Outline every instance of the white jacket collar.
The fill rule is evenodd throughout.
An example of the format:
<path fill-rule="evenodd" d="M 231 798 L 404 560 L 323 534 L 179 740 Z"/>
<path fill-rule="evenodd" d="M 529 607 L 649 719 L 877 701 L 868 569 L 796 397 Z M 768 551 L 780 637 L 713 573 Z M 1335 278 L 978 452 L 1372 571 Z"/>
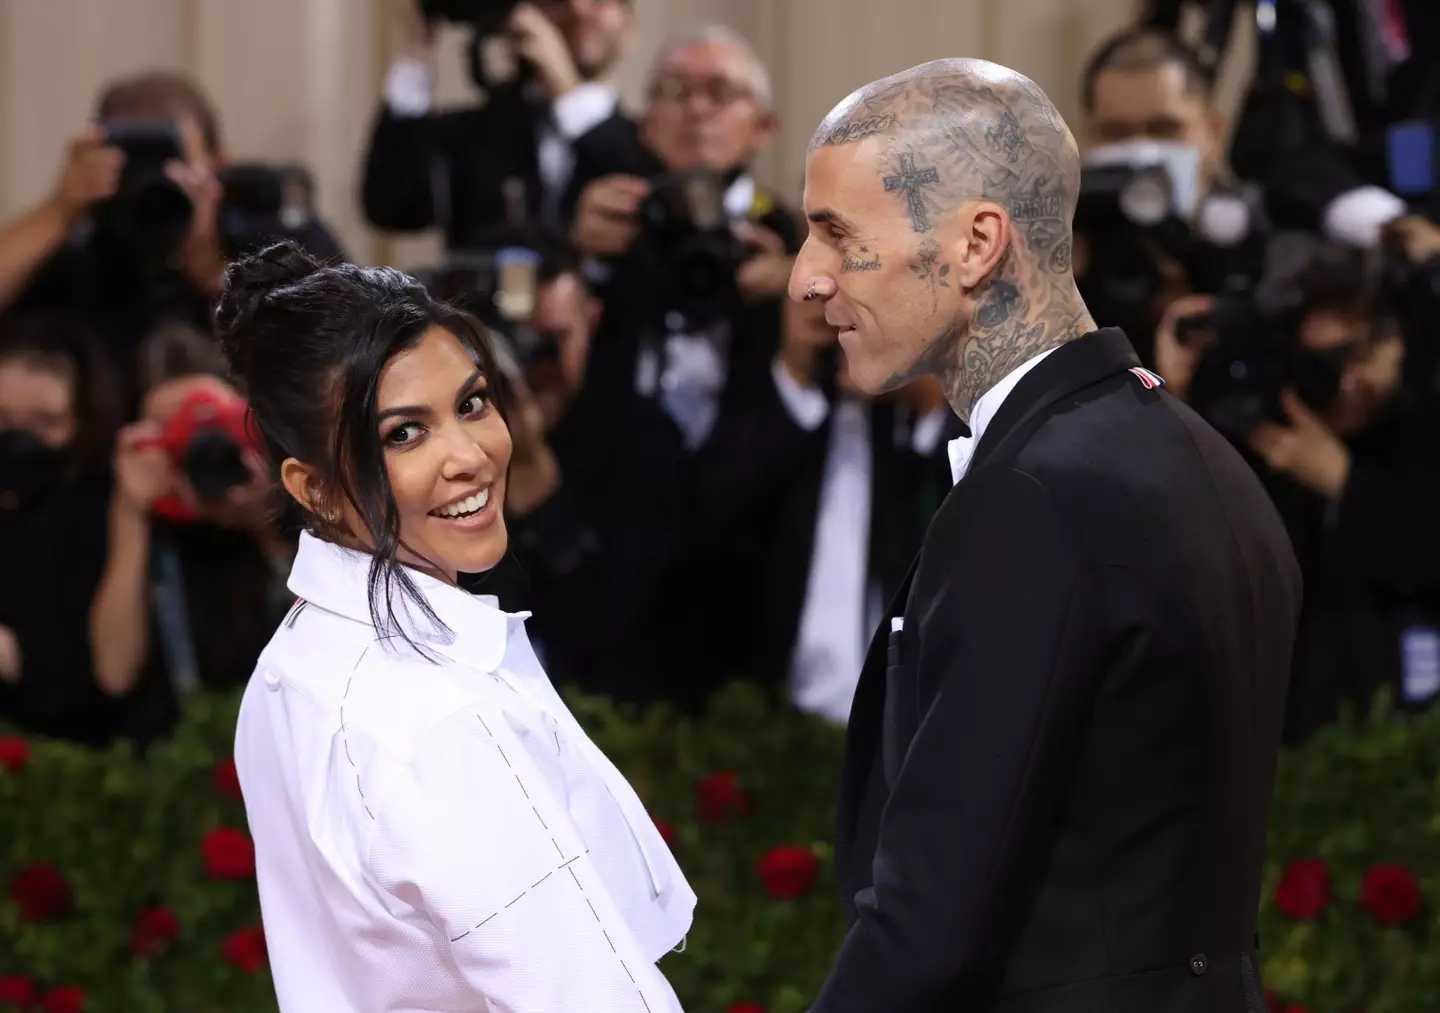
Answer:
<path fill-rule="evenodd" d="M 389 591 L 396 621 L 413 642 L 431 647 L 454 660 L 489 674 L 499 668 L 505 653 L 511 616 L 499 609 L 494 597 L 474 595 L 409 567 L 405 571 L 444 627 L 438 627 L 396 583 Z M 287 588 L 306 603 L 372 627 L 369 583 L 372 555 L 330 543 L 305 532 L 301 536 Z M 377 631 L 377 638 L 403 643 L 393 630 Z M 383 585 L 377 589 L 384 617 Z"/>

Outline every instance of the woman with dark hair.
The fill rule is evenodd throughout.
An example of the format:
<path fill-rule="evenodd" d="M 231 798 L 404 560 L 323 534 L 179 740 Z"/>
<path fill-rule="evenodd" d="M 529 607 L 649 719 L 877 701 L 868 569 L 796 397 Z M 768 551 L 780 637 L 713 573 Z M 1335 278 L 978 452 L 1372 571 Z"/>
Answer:
<path fill-rule="evenodd" d="M 32 732 L 98 746 L 106 743 L 122 730 L 121 708 L 98 689 L 85 633 L 86 616 L 105 555 L 105 508 L 110 486 L 108 464 L 118 418 L 111 373 L 94 340 L 79 321 L 63 314 L 7 318 L 0 332 L 0 574 L 0 719 Z"/>
<path fill-rule="evenodd" d="M 265 452 L 307 522 L 288 585 L 298 599 L 260 659 L 242 703 L 235 754 L 256 846 L 258 884 L 277 992 L 282 1010 L 668 1011 L 680 1007 L 656 964 L 689 930 L 695 897 L 632 788 L 587 737 L 556 693 L 530 647 L 524 620 L 460 589 L 459 576 L 494 568 L 508 549 L 502 512 L 512 449 L 490 337 L 473 319 L 434 299 L 414 280 L 391 269 L 321 265 L 290 245 L 277 245 L 230 267 L 217 318 L 228 357 L 246 394 Z"/>

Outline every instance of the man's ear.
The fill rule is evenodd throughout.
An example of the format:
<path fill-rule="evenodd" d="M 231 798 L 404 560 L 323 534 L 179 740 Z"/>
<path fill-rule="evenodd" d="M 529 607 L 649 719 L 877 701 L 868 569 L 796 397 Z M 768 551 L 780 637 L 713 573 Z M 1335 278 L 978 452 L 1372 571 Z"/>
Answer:
<path fill-rule="evenodd" d="M 975 203 L 961 210 L 955 217 L 955 227 L 958 231 L 947 245 L 955 252 L 954 280 L 962 288 L 968 290 L 976 288 L 996 271 L 1002 262 L 1010 245 L 1012 229 L 1008 214 L 999 204 L 984 201 Z"/>

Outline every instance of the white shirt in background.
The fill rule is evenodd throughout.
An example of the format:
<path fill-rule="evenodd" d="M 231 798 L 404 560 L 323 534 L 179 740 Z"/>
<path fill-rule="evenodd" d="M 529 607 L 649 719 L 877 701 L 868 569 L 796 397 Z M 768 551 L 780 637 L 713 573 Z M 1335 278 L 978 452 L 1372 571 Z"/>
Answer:
<path fill-rule="evenodd" d="M 256 852 L 259 893 L 279 1006 L 284 1013 L 441 1010 L 541 1013 L 569 1010 L 676 1013 L 681 1007 L 655 963 L 686 936 L 697 900 L 636 795 L 572 717 L 534 657 L 521 614 L 508 615 L 488 601 L 413 571 L 410 576 L 450 636 L 396 592 L 396 613 L 431 661 L 397 638 L 379 638 L 371 621 L 367 582 L 371 558 L 303 534 L 288 587 L 301 599 L 261 656 L 243 699 L 235 753 Z"/>

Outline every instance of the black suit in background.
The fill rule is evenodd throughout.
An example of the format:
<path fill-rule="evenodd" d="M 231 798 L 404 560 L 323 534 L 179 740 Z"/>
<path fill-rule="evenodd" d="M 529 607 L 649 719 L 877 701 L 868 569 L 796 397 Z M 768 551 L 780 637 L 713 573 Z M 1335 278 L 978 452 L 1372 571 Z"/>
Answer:
<path fill-rule="evenodd" d="M 511 224 L 506 181 L 516 181 L 527 222 L 567 228 L 584 183 L 605 172 L 612 159 L 607 154 L 613 144 L 634 145 L 635 127 L 619 110 L 572 145 L 584 143 L 588 159 L 583 176 L 578 163 L 558 204 L 559 221 L 547 222 L 546 195 L 539 163 L 540 128 L 550 108 L 516 88 L 495 89 L 483 106 L 421 116 L 398 116 L 382 104 L 371 133 L 362 186 L 362 204 L 367 219 L 379 228 L 403 232 L 443 226 L 448 248 L 471 248 L 496 227 Z"/>
<path fill-rule="evenodd" d="M 748 411 L 729 414 L 704 448 L 696 474 L 695 519 L 708 529 L 701 543 L 712 558 L 695 562 L 696 568 L 736 584 L 717 597 L 714 607 L 726 609 L 708 620 L 716 629 L 745 628 L 747 636 L 714 644 L 722 659 L 718 669 L 784 687 L 804 610 L 821 503 L 824 472 L 831 441 L 831 418 L 812 431 L 797 424 L 772 382 L 759 390 Z M 866 584 L 878 588 L 882 601 L 889 601 L 902 582 L 930 520 L 951 485 L 944 435 L 932 456 L 917 454 L 911 446 L 912 411 L 897 398 L 880 398 L 868 403 L 871 471 L 871 505 Z"/>
<path fill-rule="evenodd" d="M 1255 934 L 1266 827 L 1300 597 L 1299 573 L 1285 533 L 1258 480 L 1228 443 L 1182 405 L 1128 372 L 1138 362 L 1122 332 L 1103 329 L 1061 347 L 1018 382 L 984 433 L 969 472 L 946 499 L 890 615 L 903 616 L 903 629 L 891 634 L 888 617 L 870 649 L 852 710 L 837 818 L 836 870 L 850 931 L 813 1013 L 953 1010 L 1019 1013 L 1249 1013 L 1262 1003 Z"/>

